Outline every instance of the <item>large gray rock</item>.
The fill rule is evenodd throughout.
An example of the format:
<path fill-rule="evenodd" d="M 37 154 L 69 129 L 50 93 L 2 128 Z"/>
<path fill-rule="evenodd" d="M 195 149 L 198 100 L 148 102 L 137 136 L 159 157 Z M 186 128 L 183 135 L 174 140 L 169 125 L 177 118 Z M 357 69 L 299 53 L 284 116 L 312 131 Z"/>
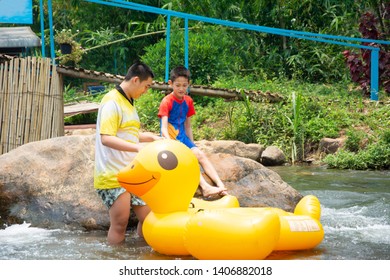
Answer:
<path fill-rule="evenodd" d="M 333 154 L 337 152 L 338 150 L 342 145 L 343 144 L 341 139 L 326 138 L 322 138 L 319 144 L 319 152 L 322 153 L 329 154 Z"/>
<path fill-rule="evenodd" d="M 94 153 L 94 136 L 68 136 L 28 143 L 0 156 L 0 200 L 1 204 L 0 215 L 3 222 L 9 223 L 26 221 L 36 226 L 52 228 L 60 228 L 80 225 L 86 227 L 98 228 L 109 223 L 107 210 L 98 197 L 93 187 Z"/>
<path fill-rule="evenodd" d="M 244 143 L 239 141 L 227 140 L 222 140 L 214 141 L 202 140 L 195 143 L 200 149 L 206 153 L 224 153 L 251 159 L 260 162 L 260 158 L 262 153 L 265 149 L 262 145 L 253 143 L 249 144 Z"/>
<path fill-rule="evenodd" d="M 52 228 L 87 229 L 106 229 L 109 225 L 108 211 L 96 193 L 93 186 L 94 154 L 95 135 L 75 135 L 61 137 L 25 144 L 5 154 L 0 156 L 0 220 L 1 224 L 21 223 L 25 221 L 37 227 Z M 279 175 L 253 160 L 224 153 L 213 153 L 209 150 L 208 156 L 228 188 L 230 194 L 237 196 L 242 206 L 271 206 L 291 211 L 302 196 L 294 189 L 282 180 Z M 136 219 L 130 220 L 130 225 L 135 225 Z"/>
<path fill-rule="evenodd" d="M 261 164 L 253 160 L 221 153 L 219 154 L 206 154 L 213 164 L 223 182 L 228 189 L 230 194 L 236 196 L 239 200 L 241 206 L 250 207 L 261 207 L 268 206 L 280 208 L 289 211 L 293 211 L 294 207 L 302 197 L 298 192 L 285 182 L 281 178 L 277 173 L 265 167 Z"/>
<path fill-rule="evenodd" d="M 261 163 L 267 166 L 272 166 L 283 165 L 286 161 L 286 157 L 282 150 L 275 146 L 270 146 L 266 148 L 261 155 Z"/>

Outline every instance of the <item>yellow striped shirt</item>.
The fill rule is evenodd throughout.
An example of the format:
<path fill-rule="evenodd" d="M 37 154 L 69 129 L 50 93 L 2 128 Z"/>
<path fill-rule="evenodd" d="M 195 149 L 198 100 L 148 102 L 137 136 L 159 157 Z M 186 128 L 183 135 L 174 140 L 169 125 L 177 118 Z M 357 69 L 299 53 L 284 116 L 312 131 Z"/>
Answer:
<path fill-rule="evenodd" d="M 116 136 L 132 143 L 139 143 L 139 137 L 140 121 L 135 107 L 117 90 L 113 89 L 105 95 L 101 102 L 98 113 L 96 129 L 94 185 L 96 189 L 108 189 L 120 187 L 117 181 L 117 172 L 129 164 L 134 157 L 134 153 L 130 152 L 121 151 L 105 146 L 101 143 L 101 134 L 111 135 Z"/>

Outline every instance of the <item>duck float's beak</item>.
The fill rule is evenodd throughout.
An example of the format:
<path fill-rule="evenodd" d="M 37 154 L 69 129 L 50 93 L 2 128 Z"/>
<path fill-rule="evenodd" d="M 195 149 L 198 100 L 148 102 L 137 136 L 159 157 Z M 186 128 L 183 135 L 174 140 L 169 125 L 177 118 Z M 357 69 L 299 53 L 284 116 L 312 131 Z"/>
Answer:
<path fill-rule="evenodd" d="M 150 171 L 144 168 L 137 160 L 133 160 L 133 162 L 125 168 L 120 171 L 117 176 L 119 184 L 123 187 L 128 191 L 140 197 L 142 196 L 154 187 L 158 182 L 161 176 L 160 172 L 156 172 Z"/>

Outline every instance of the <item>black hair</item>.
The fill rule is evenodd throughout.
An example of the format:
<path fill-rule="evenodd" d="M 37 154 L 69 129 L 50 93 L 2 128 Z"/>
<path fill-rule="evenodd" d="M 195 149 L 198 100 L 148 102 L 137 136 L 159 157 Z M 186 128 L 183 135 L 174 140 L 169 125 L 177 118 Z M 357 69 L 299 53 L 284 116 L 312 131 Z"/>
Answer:
<path fill-rule="evenodd" d="M 173 68 L 170 73 L 170 79 L 173 83 L 178 77 L 184 77 L 188 79 L 189 82 L 190 80 L 190 72 L 186 67 L 182 66 L 178 66 L 174 68 Z"/>
<path fill-rule="evenodd" d="M 124 80 L 129 80 L 134 77 L 138 76 L 141 81 L 147 80 L 147 79 L 151 77 L 152 79 L 154 78 L 154 74 L 150 67 L 144 63 L 140 62 L 137 62 L 130 66 Z"/>

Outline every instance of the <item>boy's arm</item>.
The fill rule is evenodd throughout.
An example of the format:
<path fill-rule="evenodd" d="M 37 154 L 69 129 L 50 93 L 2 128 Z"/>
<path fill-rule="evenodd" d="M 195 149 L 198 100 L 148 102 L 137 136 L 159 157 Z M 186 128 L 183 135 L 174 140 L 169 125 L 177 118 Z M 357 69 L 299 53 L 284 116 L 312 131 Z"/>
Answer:
<path fill-rule="evenodd" d="M 166 138 L 167 139 L 171 139 L 169 135 L 168 128 L 168 116 L 162 116 L 161 119 L 161 133 L 162 137 Z"/>
<path fill-rule="evenodd" d="M 161 137 L 156 135 L 150 132 L 142 132 L 139 134 L 139 138 L 140 142 L 150 142 L 158 140 L 160 140 L 163 138 Z"/>
<path fill-rule="evenodd" d="M 101 141 L 103 145 L 117 150 L 131 152 L 138 152 L 144 147 L 139 144 L 131 143 L 124 140 L 118 137 L 112 135 L 102 134 L 101 135 Z"/>
<path fill-rule="evenodd" d="M 193 134 L 191 124 L 191 117 L 187 117 L 185 121 L 185 128 L 186 134 L 192 142 L 194 141 L 193 138 Z"/>

